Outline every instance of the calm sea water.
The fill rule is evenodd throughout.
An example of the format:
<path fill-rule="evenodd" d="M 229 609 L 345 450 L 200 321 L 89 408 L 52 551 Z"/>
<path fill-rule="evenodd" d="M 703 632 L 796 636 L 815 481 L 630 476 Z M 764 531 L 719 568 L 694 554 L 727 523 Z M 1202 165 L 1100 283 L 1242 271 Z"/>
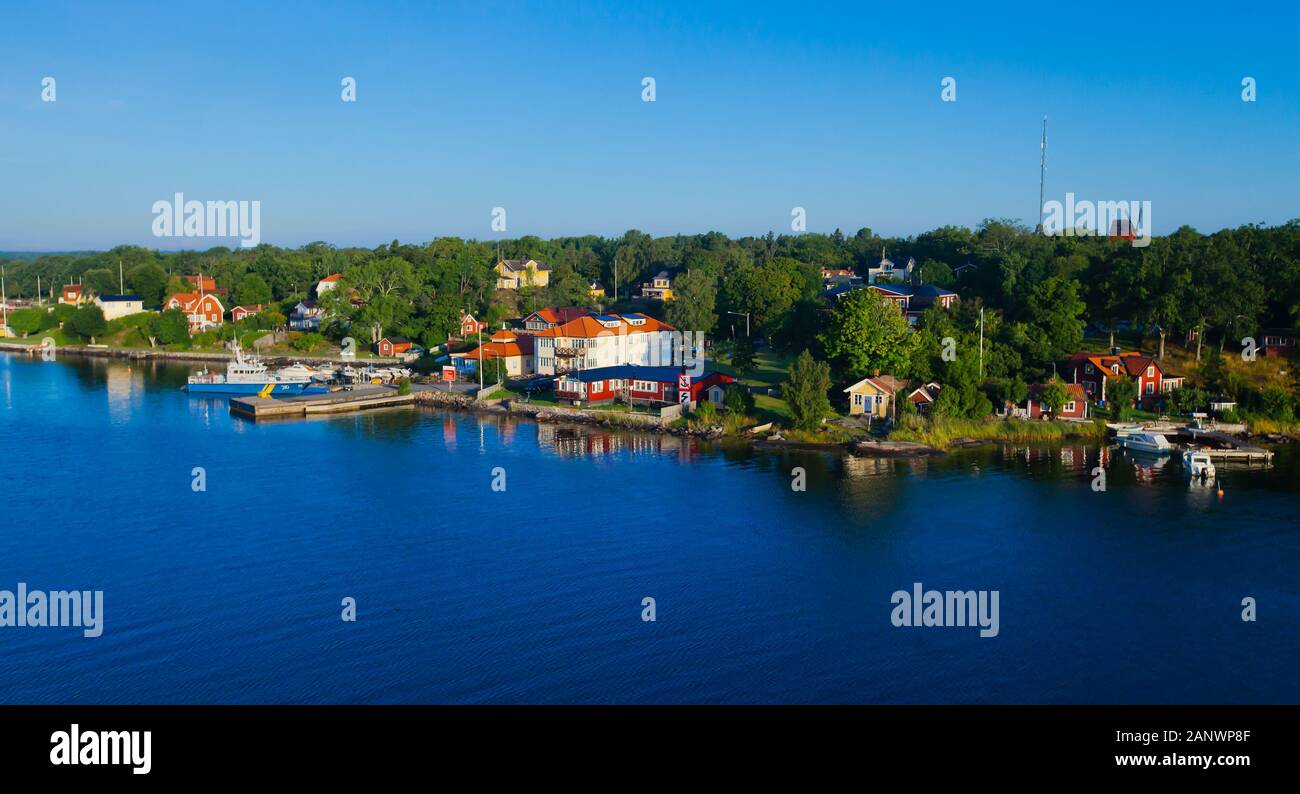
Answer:
<path fill-rule="evenodd" d="M 1176 461 L 1159 470 L 1093 446 L 987 447 L 928 461 L 896 462 L 786 453 L 421 409 L 386 410 L 316 420 L 253 424 L 230 416 L 224 400 L 190 398 L 180 392 L 188 367 L 75 359 L 45 363 L 0 354 L 0 588 L 104 590 L 104 634 L 91 640 L 76 629 L 0 628 L 0 703 L 733 702 L 1300 702 L 1300 461 L 1285 449 L 1272 471 L 1227 472 L 1224 499 L 1184 481 Z M 895 628 L 890 594 L 916 582 L 927 588 L 1000 591 L 1000 634 L 988 639 L 971 628 Z M 1106 455 L 1107 491 L 1093 492 L 1090 471 Z M 358 600 L 356 623 L 339 619 L 344 596 Z M 791 491 L 793 466 L 807 469 L 807 492 Z M 1257 598 L 1258 621 L 1240 620 L 1245 596 Z M 640 619 L 646 596 L 657 599 L 657 621 Z M 206 493 L 190 488 L 195 466 L 206 469 Z M 495 466 L 506 471 L 506 492 L 490 490 Z"/>

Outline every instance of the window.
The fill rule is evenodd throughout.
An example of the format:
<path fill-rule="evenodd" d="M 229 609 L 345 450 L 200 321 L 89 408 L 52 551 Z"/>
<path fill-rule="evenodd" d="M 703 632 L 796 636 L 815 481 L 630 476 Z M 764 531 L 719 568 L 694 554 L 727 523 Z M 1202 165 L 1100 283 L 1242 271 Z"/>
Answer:
<path fill-rule="evenodd" d="M 1154 383 L 1150 382 L 1146 382 L 1145 394 L 1154 394 Z"/>
<path fill-rule="evenodd" d="M 1092 364 L 1088 363 L 1085 367 L 1085 371 L 1087 374 L 1091 374 L 1094 372 L 1094 368 Z"/>
<path fill-rule="evenodd" d="M 863 405 L 863 395 L 856 393 L 853 396 L 854 405 L 859 406 Z"/>
<path fill-rule="evenodd" d="M 1119 372 L 1120 368 L 1118 363 L 1111 365 L 1111 369 L 1114 374 L 1119 374 Z"/>
<path fill-rule="evenodd" d="M 1069 401 L 1064 405 L 1062 409 L 1064 413 L 1072 413 L 1076 411 L 1076 405 L 1075 401 Z"/>
<path fill-rule="evenodd" d="M 1155 369 L 1153 365 L 1149 365 L 1146 373 L 1148 377 L 1154 377 Z"/>

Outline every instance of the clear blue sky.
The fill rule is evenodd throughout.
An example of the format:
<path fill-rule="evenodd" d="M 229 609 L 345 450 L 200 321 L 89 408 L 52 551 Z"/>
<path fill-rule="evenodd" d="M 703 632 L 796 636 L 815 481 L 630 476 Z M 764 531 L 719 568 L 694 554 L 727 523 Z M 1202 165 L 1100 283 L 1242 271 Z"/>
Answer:
<path fill-rule="evenodd" d="M 0 251 L 101 248 L 120 243 L 204 248 L 151 236 L 152 203 L 180 191 L 193 200 L 261 200 L 263 241 L 292 246 L 321 238 L 344 246 L 427 240 L 437 236 L 616 235 L 631 227 L 657 235 L 717 230 L 734 235 L 789 231 L 791 207 L 806 207 L 809 231 L 872 229 L 886 235 L 910 235 L 944 224 L 976 225 L 984 217 L 1035 218 L 1040 118 L 1049 116 L 1048 198 L 1151 199 L 1156 234 L 1187 223 L 1205 232 L 1249 222 L 1278 223 L 1300 215 L 1300 14 L 1293 2 L 1211 5 L 1094 4 L 856 3 L 805 8 L 799 3 L 415 3 L 68 3 L 44 0 L 0 5 Z M 507 235 L 492 233 L 489 212 L 497 205 L 508 209 Z M 1258 102 L 1241 102 L 1241 79 L 1248 74 L 1258 81 Z M 343 76 L 358 80 L 358 102 L 339 100 Z M 40 102 L 41 78 L 57 78 L 57 102 Z M 940 80 L 957 79 L 957 102 L 940 102 Z M 642 77 L 657 79 L 657 102 L 641 102 Z"/>

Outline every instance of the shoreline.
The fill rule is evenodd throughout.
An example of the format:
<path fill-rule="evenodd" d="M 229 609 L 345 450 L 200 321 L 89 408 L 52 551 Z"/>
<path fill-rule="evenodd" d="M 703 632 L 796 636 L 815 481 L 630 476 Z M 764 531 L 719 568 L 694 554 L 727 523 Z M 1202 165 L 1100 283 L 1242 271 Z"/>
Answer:
<path fill-rule="evenodd" d="M 55 347 L 55 355 L 65 355 L 136 360 L 148 360 L 152 359 L 181 362 L 189 361 L 198 362 L 227 361 L 233 360 L 233 354 L 220 351 L 174 351 L 145 348 L 102 347 L 85 345 L 65 345 Z M 372 364 L 399 365 L 404 363 L 401 359 L 393 357 L 348 358 L 315 354 L 264 354 L 249 351 L 269 364 L 316 363 L 344 363 L 358 365 Z M 0 351 L 34 356 L 39 355 L 42 349 L 39 344 L 26 344 L 10 342 L 0 342 Z"/>

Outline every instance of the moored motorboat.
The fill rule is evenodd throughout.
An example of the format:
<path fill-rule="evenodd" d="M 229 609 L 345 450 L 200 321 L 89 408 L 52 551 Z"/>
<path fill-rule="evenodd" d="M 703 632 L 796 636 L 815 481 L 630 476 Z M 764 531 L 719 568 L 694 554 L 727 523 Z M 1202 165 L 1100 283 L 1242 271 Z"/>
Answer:
<path fill-rule="evenodd" d="M 185 391 L 192 394 L 259 394 L 265 391 L 268 395 L 301 394 L 312 381 L 311 375 L 297 373 L 271 372 L 266 365 L 256 357 L 245 357 L 237 342 L 231 346 L 235 357 L 228 364 L 224 374 L 205 369 L 188 378 Z"/>
<path fill-rule="evenodd" d="M 1188 449 L 1183 454 L 1183 464 L 1185 472 L 1194 480 L 1209 482 L 1216 479 L 1217 471 L 1210 456 L 1206 451 L 1199 449 Z"/>
<path fill-rule="evenodd" d="M 1159 433 L 1145 432 L 1131 432 L 1119 437 L 1118 441 L 1125 449 L 1159 455 L 1172 453 L 1173 448 L 1165 437 Z"/>

